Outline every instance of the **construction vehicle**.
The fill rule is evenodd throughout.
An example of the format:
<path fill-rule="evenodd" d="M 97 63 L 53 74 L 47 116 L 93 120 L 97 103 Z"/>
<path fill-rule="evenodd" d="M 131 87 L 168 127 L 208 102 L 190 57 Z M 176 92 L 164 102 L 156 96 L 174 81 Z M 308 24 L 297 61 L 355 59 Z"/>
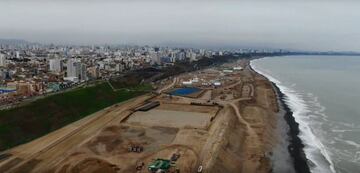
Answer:
<path fill-rule="evenodd" d="M 143 151 L 143 147 L 139 145 L 131 145 L 128 147 L 128 151 L 131 152 L 135 152 L 139 153 Z"/>
<path fill-rule="evenodd" d="M 165 159 L 161 159 L 159 158 L 154 161 L 148 166 L 148 170 L 153 173 L 164 173 L 168 172 L 169 168 L 170 170 L 171 164 L 170 160 Z"/>
<path fill-rule="evenodd" d="M 178 153 L 174 153 L 171 157 L 170 159 L 172 163 L 173 162 L 177 161 L 180 156 L 180 154 Z"/>
<path fill-rule="evenodd" d="M 138 162 L 136 165 L 136 170 L 138 170 L 138 171 L 143 169 L 144 165 L 145 166 L 144 162 Z"/>

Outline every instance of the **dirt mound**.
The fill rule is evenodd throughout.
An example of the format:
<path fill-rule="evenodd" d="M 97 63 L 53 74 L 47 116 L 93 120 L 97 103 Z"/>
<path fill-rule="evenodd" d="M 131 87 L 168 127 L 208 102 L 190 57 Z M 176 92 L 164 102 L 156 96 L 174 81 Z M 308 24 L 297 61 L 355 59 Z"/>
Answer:
<path fill-rule="evenodd" d="M 72 167 L 68 166 L 70 165 L 66 165 L 58 172 L 63 173 L 105 173 L 116 173 L 119 168 L 116 167 L 116 166 L 109 163 L 103 160 L 98 159 L 94 158 L 88 158 L 81 161 Z"/>
<path fill-rule="evenodd" d="M 107 132 L 117 133 L 121 131 L 121 129 L 125 129 L 129 128 L 125 126 L 125 127 L 114 126 L 111 126 L 104 128 L 104 130 L 102 131 Z"/>
<path fill-rule="evenodd" d="M 224 114 L 221 120 L 218 120 L 217 125 L 223 130 L 218 130 L 214 129 L 214 134 L 218 135 L 221 134 L 223 135 L 220 140 L 218 145 L 213 146 L 213 150 L 214 154 L 210 155 L 209 162 L 205 162 L 203 163 L 208 173 L 219 173 L 217 172 L 226 173 L 241 172 L 243 164 L 242 164 L 245 157 L 243 151 L 244 144 L 243 143 L 246 136 L 246 132 L 243 126 L 239 124 L 238 120 L 234 114 L 233 110 L 229 110 L 231 113 Z M 227 125 L 222 125 L 224 123 Z"/>

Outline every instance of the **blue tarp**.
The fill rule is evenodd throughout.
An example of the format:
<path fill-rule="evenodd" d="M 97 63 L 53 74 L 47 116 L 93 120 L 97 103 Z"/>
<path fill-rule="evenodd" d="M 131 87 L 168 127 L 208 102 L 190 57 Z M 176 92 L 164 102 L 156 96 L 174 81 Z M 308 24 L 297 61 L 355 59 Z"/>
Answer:
<path fill-rule="evenodd" d="M 192 88 L 180 88 L 175 90 L 171 92 L 172 95 L 176 95 L 180 96 L 187 95 L 197 92 L 201 91 L 200 90 L 199 88 L 194 88 L 190 87 Z"/>

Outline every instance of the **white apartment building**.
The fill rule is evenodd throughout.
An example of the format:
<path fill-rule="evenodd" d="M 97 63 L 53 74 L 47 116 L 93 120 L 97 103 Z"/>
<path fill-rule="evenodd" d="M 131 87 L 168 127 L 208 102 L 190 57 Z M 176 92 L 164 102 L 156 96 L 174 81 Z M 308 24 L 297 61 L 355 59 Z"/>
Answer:
<path fill-rule="evenodd" d="M 5 55 L 0 53 L 0 67 L 5 67 L 6 65 L 6 59 Z"/>
<path fill-rule="evenodd" d="M 56 72 L 60 73 L 62 70 L 62 63 L 60 58 L 56 58 L 54 59 L 50 59 L 49 62 L 50 71 L 55 72 Z"/>

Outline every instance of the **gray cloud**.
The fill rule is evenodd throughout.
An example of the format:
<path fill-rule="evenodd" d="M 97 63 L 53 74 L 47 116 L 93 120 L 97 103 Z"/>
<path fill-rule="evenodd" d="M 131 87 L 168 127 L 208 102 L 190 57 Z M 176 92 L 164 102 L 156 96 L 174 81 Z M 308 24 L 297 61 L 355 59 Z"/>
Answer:
<path fill-rule="evenodd" d="M 22 1 L 18 0 L 12 1 L 2 0 L 0 4 L 0 38 L 18 38 L 41 42 L 86 44 L 105 43 L 158 44 L 189 45 L 219 47 L 235 47 L 240 46 L 249 47 L 285 48 L 315 50 L 351 50 L 360 51 L 360 25 L 358 21 L 360 17 L 360 2 L 354 1 L 333 1 L 329 0 L 301 1 L 285 1 L 279 0 L 261 1 L 195 1 L 156 1 L 147 0 L 125 1 L 104 1 L 97 0 L 85 1 L 60 1 L 32 0 Z"/>

